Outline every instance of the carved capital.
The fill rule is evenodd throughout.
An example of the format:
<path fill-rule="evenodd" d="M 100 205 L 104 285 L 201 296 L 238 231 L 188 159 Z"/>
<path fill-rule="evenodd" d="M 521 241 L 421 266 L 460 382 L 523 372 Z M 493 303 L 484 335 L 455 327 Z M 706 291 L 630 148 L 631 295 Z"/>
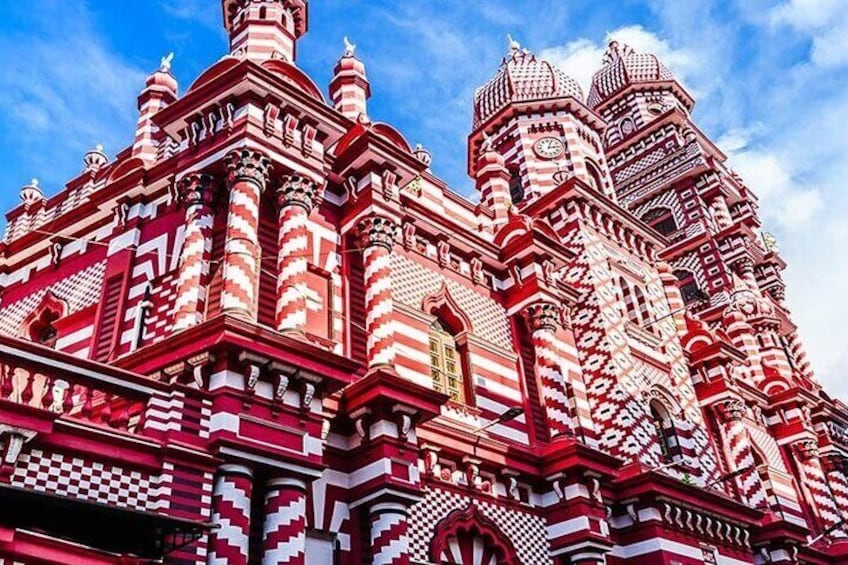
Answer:
<path fill-rule="evenodd" d="M 203 206 L 212 209 L 217 203 L 218 191 L 218 187 L 213 176 L 205 173 L 189 173 L 179 181 L 177 186 L 179 202 L 183 204 L 187 207 L 198 206 Z"/>
<path fill-rule="evenodd" d="M 785 300 L 785 294 L 786 290 L 785 286 L 781 285 L 776 285 L 772 287 L 766 291 L 779 303 L 783 303 Z"/>
<path fill-rule="evenodd" d="M 524 310 L 524 315 L 529 327 L 532 332 L 541 331 L 555 331 L 562 321 L 562 309 L 560 305 L 551 303 L 539 302 L 531 305 Z"/>
<path fill-rule="evenodd" d="M 811 439 L 809 440 L 801 440 L 794 443 L 793 446 L 801 461 L 807 461 L 819 456 L 819 448 L 817 442 Z"/>
<path fill-rule="evenodd" d="M 733 263 L 733 267 L 740 276 L 748 274 L 753 274 L 754 266 L 753 262 L 749 257 L 740 258 L 740 259 Z"/>
<path fill-rule="evenodd" d="M 848 474 L 848 456 L 840 452 L 831 452 L 821 457 L 823 467 L 826 473 L 841 473 L 844 475 Z"/>
<path fill-rule="evenodd" d="M 288 175 L 281 178 L 281 184 L 276 192 L 277 204 L 280 210 L 288 206 L 299 206 L 303 208 L 310 213 L 314 207 L 318 206 L 323 199 L 323 188 L 318 186 L 318 184 L 311 180 L 299 175 Z"/>
<path fill-rule="evenodd" d="M 397 227 L 396 223 L 391 219 L 381 216 L 374 215 L 365 218 L 358 223 L 357 227 L 357 231 L 359 235 L 360 245 L 364 248 L 368 248 L 374 246 L 380 246 L 385 248 L 391 250 L 396 237 Z"/>
<path fill-rule="evenodd" d="M 224 160 L 227 171 L 227 178 L 229 186 L 232 187 L 235 183 L 244 181 L 253 182 L 262 190 L 266 187 L 272 165 L 270 159 L 264 154 L 258 151 L 246 148 L 242 148 L 234 150 L 227 154 Z"/>
<path fill-rule="evenodd" d="M 723 423 L 733 422 L 742 420 L 746 413 L 746 407 L 743 401 L 739 399 L 727 399 L 716 404 L 716 409 L 719 416 Z"/>

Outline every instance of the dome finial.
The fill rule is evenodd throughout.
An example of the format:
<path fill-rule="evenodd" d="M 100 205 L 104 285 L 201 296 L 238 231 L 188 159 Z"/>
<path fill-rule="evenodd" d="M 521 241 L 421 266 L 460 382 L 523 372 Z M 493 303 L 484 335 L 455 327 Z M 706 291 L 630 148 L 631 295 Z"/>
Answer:
<path fill-rule="evenodd" d="M 169 73 L 171 72 L 171 65 L 174 58 L 174 53 L 170 52 L 169 54 L 161 58 L 159 71 Z"/>
<path fill-rule="evenodd" d="M 346 57 L 354 57 L 357 45 L 351 42 L 347 36 L 343 36 L 343 41 L 345 50 L 344 55 Z"/>
<path fill-rule="evenodd" d="M 521 46 L 519 42 L 514 39 L 511 34 L 512 33 L 508 33 L 507 35 L 508 43 L 509 41 L 509 46 L 511 51 L 519 51 L 521 50 Z"/>

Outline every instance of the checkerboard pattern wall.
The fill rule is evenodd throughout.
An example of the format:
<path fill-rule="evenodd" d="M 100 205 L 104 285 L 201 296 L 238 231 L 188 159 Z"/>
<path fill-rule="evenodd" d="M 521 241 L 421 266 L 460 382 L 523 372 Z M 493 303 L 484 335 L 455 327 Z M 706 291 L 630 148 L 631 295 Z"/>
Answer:
<path fill-rule="evenodd" d="M 523 565 L 547 565 L 552 563 L 543 518 L 531 512 L 524 512 L 480 499 L 472 499 L 446 490 L 424 487 L 424 499 L 410 508 L 409 517 L 410 558 L 413 563 L 431 564 L 429 557 L 430 546 L 439 523 L 454 510 L 466 508 L 470 504 L 474 504 L 509 538 L 516 550 Z"/>
<path fill-rule="evenodd" d="M 34 449 L 21 455 L 11 481 L 12 485 L 52 494 L 76 498 L 92 502 L 104 503 L 136 510 L 147 510 L 151 481 L 151 477 L 147 474 L 97 462 L 92 462 L 58 453 L 47 453 L 38 449 Z"/>

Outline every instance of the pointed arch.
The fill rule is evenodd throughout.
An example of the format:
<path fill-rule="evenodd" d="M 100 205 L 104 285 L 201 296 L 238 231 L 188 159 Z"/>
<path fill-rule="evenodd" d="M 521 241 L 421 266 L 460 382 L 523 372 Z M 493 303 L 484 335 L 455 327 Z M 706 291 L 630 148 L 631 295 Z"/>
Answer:
<path fill-rule="evenodd" d="M 472 323 L 470 319 L 453 297 L 444 281 L 438 291 L 424 298 L 422 302 L 422 309 L 425 313 L 433 315 L 440 319 L 444 323 L 452 333 L 457 334 L 473 331 Z"/>
<path fill-rule="evenodd" d="M 51 291 L 47 291 L 39 304 L 23 321 L 19 329 L 19 337 L 50 347 L 55 347 L 56 340 L 58 333 L 55 327 L 54 323 L 68 314 L 68 305 L 66 301 L 58 297 Z"/>
<path fill-rule="evenodd" d="M 471 504 L 466 508 L 453 511 L 436 526 L 433 540 L 430 550 L 430 558 L 432 562 L 453 565 L 523 565 L 518 558 L 515 548 L 510 540 L 491 520 L 481 513 L 477 505 Z M 476 548 L 477 561 L 469 560 L 465 555 L 467 551 Z"/>
<path fill-rule="evenodd" d="M 453 402 L 473 405 L 475 397 L 471 377 L 472 373 L 467 338 L 472 329 L 471 321 L 456 302 L 444 282 L 436 293 L 424 298 L 422 305 L 424 312 L 436 317 L 429 329 L 428 340 L 430 363 L 430 372 L 434 390 L 448 394 Z"/>

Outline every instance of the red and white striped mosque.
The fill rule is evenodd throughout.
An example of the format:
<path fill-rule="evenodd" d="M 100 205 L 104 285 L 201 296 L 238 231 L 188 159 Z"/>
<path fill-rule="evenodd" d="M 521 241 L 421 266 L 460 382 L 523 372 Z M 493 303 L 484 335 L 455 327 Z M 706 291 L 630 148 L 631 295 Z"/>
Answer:
<path fill-rule="evenodd" d="M 479 198 L 461 197 L 430 171 L 431 154 L 367 112 L 370 87 L 364 63 L 346 40 L 326 95 L 296 64 L 296 44 L 309 25 L 307 0 L 222 0 L 230 51 L 180 94 L 167 56 L 140 92 L 135 141 L 110 159 L 99 147 L 84 155 L 82 172 L 48 198 L 36 181 L 22 188 L 0 248 L 0 565 L 24 564 L 553 565 L 848 564 L 848 406 L 828 395 L 816 380 L 784 301 L 783 259 L 759 220 L 757 198 L 726 164 L 726 157 L 690 118 L 695 101 L 657 57 L 612 41 L 586 94 L 574 79 L 513 41 L 474 97 L 467 166 Z"/>

